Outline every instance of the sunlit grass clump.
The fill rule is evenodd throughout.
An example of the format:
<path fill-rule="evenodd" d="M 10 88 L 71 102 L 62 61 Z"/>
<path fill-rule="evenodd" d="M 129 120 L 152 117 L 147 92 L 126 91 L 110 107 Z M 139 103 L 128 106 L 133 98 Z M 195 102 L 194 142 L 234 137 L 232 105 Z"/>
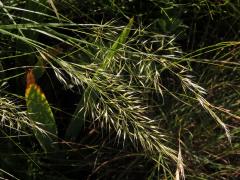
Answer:
<path fill-rule="evenodd" d="M 201 14 L 200 9 L 207 14 L 196 19 L 196 24 L 208 16 L 213 21 L 214 15 L 231 8 L 233 4 L 226 2 L 221 4 L 207 3 L 187 4 L 183 1 L 179 4 L 169 2 L 161 3 L 154 2 L 151 6 L 159 8 L 164 18 L 155 20 L 150 26 L 142 25 L 145 15 L 134 14 L 129 18 L 129 9 L 113 2 L 105 6 L 120 14 L 122 18 L 98 21 L 98 12 L 93 10 L 94 15 L 89 15 L 80 7 L 73 7 L 70 1 L 62 1 L 62 4 L 54 1 L 30 1 L 23 2 L 12 1 L 5 4 L 0 1 L 1 8 L 0 31 L 1 44 L 0 59 L 0 82 L 6 85 L 1 87 L 0 106 L 1 138 L 5 148 L 0 151 L 1 163 L 0 175 L 4 177 L 25 178 L 37 178 L 44 173 L 46 178 L 79 179 L 131 179 L 135 178 L 150 179 L 225 179 L 239 177 L 239 160 L 234 158 L 239 154 L 239 122 L 240 118 L 239 103 L 240 82 L 239 43 L 236 39 L 210 42 L 207 38 L 199 38 L 193 35 L 187 35 L 188 30 L 197 25 L 189 24 L 190 15 L 179 19 L 178 14 L 173 14 L 172 9 L 180 9 L 179 13 Z M 204 35 L 208 36 L 207 27 L 203 27 Z M 93 3 L 91 8 L 104 8 Z M 22 162 L 21 169 L 14 171 L 20 166 L 18 161 Z M 201 30 L 194 29 L 197 36 Z M 82 21 L 77 19 L 82 12 Z M 150 21 L 153 17 L 146 15 Z M 199 41 L 199 44 L 190 44 Z"/>

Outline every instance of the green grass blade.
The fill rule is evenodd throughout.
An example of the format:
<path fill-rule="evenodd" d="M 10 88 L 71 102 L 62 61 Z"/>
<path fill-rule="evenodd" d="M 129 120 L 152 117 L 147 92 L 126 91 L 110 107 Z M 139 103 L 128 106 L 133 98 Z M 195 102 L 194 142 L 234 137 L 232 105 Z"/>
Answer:
<path fill-rule="evenodd" d="M 94 103 L 93 92 L 95 92 L 93 90 L 89 85 L 84 92 L 84 94 L 79 103 L 77 107 L 73 116 L 73 118 L 66 132 L 66 139 L 70 139 L 72 140 L 76 139 L 84 123 L 84 118 L 85 114 L 84 110 L 83 110 L 86 103 Z M 117 52 L 123 45 L 126 41 L 129 35 L 132 26 L 135 18 L 131 18 L 129 22 L 122 32 L 118 38 L 113 44 L 107 53 L 102 63 L 97 71 L 96 71 L 92 80 L 95 80 L 99 75 L 100 71 L 107 69 Z"/>
<path fill-rule="evenodd" d="M 134 21 L 134 18 L 131 18 L 128 24 L 124 29 L 118 38 L 114 43 L 108 52 L 101 66 L 102 70 L 103 69 L 107 68 L 110 64 L 110 63 L 112 60 L 118 49 L 120 49 L 122 46 L 126 41 L 129 34 Z"/>

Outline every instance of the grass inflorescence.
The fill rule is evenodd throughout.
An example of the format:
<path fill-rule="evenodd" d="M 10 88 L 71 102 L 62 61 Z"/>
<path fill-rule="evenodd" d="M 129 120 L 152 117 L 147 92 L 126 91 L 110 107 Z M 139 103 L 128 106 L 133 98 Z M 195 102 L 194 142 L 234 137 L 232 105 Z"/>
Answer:
<path fill-rule="evenodd" d="M 48 179 L 212 179 L 234 179 L 240 176 L 239 160 L 238 156 L 240 151 L 239 136 L 240 109 L 239 111 L 240 76 L 239 49 L 240 45 L 238 37 L 239 21 L 239 1 L 169 1 L 113 1 L 98 1 L 88 0 L 81 3 L 74 1 L 22 1 L 15 0 L 7 2 L 0 1 L 0 40 L 0 112 L 1 134 L 0 141 L 3 147 L 0 151 L 0 174 L 3 178 L 26 179 L 37 179 L 41 176 Z M 33 85 L 42 91 L 31 90 L 25 82 L 30 69 L 35 79 Z M 146 7 L 151 7 L 151 12 L 146 11 Z M 32 93 L 24 96 L 25 90 Z"/>

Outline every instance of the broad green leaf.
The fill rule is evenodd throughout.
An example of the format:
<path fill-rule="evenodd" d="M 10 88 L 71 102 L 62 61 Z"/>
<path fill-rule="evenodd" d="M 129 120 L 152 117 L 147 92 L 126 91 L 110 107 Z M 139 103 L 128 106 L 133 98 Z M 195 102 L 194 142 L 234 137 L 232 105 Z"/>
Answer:
<path fill-rule="evenodd" d="M 71 140 L 75 140 L 79 134 L 80 131 L 84 123 L 84 115 L 85 117 L 84 107 L 86 103 L 90 104 L 95 102 L 96 97 L 94 97 L 94 91 L 89 85 L 84 92 L 83 96 L 80 101 L 77 107 L 73 116 L 73 118 L 66 132 L 66 139 Z M 131 28 L 135 19 L 131 18 L 128 24 L 124 29 L 118 38 L 113 44 L 110 49 L 109 49 L 98 70 L 96 71 L 92 80 L 94 80 L 100 75 L 100 71 L 107 69 L 110 66 L 111 62 L 118 51 L 123 45 L 126 41 L 130 32 Z"/>
<path fill-rule="evenodd" d="M 32 77 L 28 77 L 28 83 L 25 94 L 28 114 L 33 123 L 33 130 L 36 137 L 41 146 L 45 152 L 47 152 L 52 151 L 57 149 L 57 145 L 54 145 L 54 143 L 57 139 L 57 129 L 54 117 L 49 104 L 44 94 L 41 90 L 39 86 L 35 84 L 33 79 L 29 79 Z"/>

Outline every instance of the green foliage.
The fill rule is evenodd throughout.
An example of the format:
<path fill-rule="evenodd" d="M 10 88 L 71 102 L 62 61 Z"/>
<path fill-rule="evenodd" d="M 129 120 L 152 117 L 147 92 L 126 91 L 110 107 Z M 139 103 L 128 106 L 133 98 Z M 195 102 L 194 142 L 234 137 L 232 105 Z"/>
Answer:
<path fill-rule="evenodd" d="M 70 124 L 66 133 L 66 137 L 67 139 L 71 139 L 73 140 L 77 138 L 84 122 L 84 116 L 85 112 L 83 110 L 87 103 L 88 104 L 93 107 L 96 102 L 95 103 L 93 92 L 94 94 L 94 91 L 90 85 L 84 92 L 84 94 L 78 105 L 74 114 L 73 115 L 73 119 Z M 110 66 L 114 56 L 121 47 L 126 41 L 128 37 L 130 31 L 133 24 L 133 18 L 132 18 L 122 32 L 118 38 L 113 44 L 109 50 L 104 58 L 102 63 L 100 65 L 98 71 L 97 69 L 95 73 L 93 76 L 93 80 L 100 78 L 101 78 L 101 72 L 102 70 L 106 70 Z"/>
<path fill-rule="evenodd" d="M 35 135 L 41 146 L 44 150 L 46 152 L 50 152 L 57 149 L 57 145 L 54 145 L 54 141 L 58 140 L 57 139 L 57 129 L 54 117 L 45 95 L 41 92 L 40 87 L 35 84 L 31 84 L 27 87 L 26 92 L 26 94 L 25 94 L 27 106 L 27 110 L 29 117 L 32 121 L 33 125 L 33 130 Z"/>
<path fill-rule="evenodd" d="M 238 179 L 240 161 L 237 157 L 240 151 L 239 137 L 240 133 L 239 122 L 240 117 L 239 104 L 240 91 L 239 36 L 239 1 L 167 0 L 162 1 L 154 0 L 139 1 L 87 0 L 81 2 L 72 0 L 54 1 L 24 1 L 15 0 L 11 1 L 0 1 L 0 82 L 3 83 L 0 90 L 0 118 L 1 128 L 0 175 L 7 178 L 36 179 L 40 176 L 46 179 L 78 179 L 81 173 L 81 179 L 185 179 Z M 27 87 L 26 100 L 24 96 L 25 84 L 25 73 L 28 68 L 32 69 L 44 94 L 35 83 Z"/>

